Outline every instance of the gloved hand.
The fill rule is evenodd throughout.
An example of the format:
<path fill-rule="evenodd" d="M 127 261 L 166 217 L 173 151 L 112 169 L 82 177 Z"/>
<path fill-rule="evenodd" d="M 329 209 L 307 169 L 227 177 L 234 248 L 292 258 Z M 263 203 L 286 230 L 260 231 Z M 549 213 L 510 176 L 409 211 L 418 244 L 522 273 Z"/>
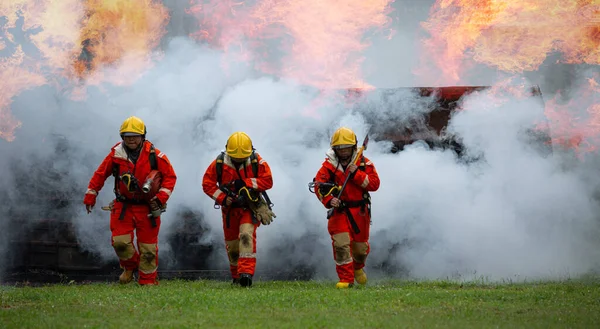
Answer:
<path fill-rule="evenodd" d="M 86 210 L 88 214 L 91 213 L 93 207 L 95 206 L 96 202 L 97 195 L 89 193 L 86 193 L 84 197 L 83 203 L 86 205 Z"/>
<path fill-rule="evenodd" d="M 341 200 L 335 197 L 333 197 L 330 201 L 330 205 L 335 208 L 340 207 L 341 205 Z"/>
<path fill-rule="evenodd" d="M 238 190 L 246 186 L 245 182 L 241 179 L 238 179 L 234 181 L 234 186 L 236 190 Z"/>
<path fill-rule="evenodd" d="M 222 205 L 227 207 L 231 206 L 234 201 L 233 197 L 227 196 L 224 200 Z"/>
<path fill-rule="evenodd" d="M 348 173 L 354 174 L 355 172 L 358 168 L 358 166 L 356 164 L 352 163 L 350 165 L 349 163 L 347 170 L 350 172 Z"/>
<path fill-rule="evenodd" d="M 160 210 L 162 206 L 162 204 L 160 200 L 155 196 L 149 201 L 149 205 L 152 211 Z"/>

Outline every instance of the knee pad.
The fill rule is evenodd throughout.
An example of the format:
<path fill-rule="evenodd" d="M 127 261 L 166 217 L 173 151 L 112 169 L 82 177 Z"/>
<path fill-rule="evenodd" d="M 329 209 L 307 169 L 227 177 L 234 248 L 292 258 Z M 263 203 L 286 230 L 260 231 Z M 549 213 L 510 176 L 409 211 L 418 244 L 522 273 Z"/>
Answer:
<path fill-rule="evenodd" d="M 132 258 L 135 253 L 135 249 L 132 242 L 131 235 L 127 234 L 127 235 L 114 236 L 112 240 L 113 240 L 113 247 L 116 253 L 120 260 L 128 260 Z"/>
<path fill-rule="evenodd" d="M 239 240 L 232 240 L 230 241 L 226 241 L 226 248 L 230 264 L 234 266 L 237 266 L 238 261 L 239 257 Z"/>
<path fill-rule="evenodd" d="M 139 270 L 143 273 L 149 274 L 155 272 L 157 268 L 157 253 L 156 244 L 151 244 L 139 243 L 140 255 L 140 259 Z"/>
<path fill-rule="evenodd" d="M 350 240 L 349 233 L 342 233 L 336 234 L 332 236 L 334 252 L 334 258 L 337 265 L 344 265 L 352 262 L 352 259 L 350 249 Z"/>
<path fill-rule="evenodd" d="M 369 246 L 368 242 L 353 242 L 352 245 L 352 256 L 355 262 L 360 263 L 362 263 L 361 264 L 365 262 L 369 251 Z"/>
<path fill-rule="evenodd" d="M 254 243 L 253 239 L 254 229 L 254 225 L 250 224 L 240 224 L 239 243 L 239 250 L 241 255 L 252 254 L 254 249 Z"/>

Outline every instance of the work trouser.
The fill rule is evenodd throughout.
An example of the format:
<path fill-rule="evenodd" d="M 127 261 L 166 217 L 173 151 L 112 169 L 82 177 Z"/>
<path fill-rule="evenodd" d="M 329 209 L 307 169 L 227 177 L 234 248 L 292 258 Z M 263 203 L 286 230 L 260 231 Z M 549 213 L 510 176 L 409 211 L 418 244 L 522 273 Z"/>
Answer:
<path fill-rule="evenodd" d="M 160 217 L 156 218 L 156 227 L 153 227 L 148 216 L 150 212 L 149 206 L 144 204 L 134 204 L 119 202 L 115 202 L 111 211 L 110 226 L 112 234 L 112 245 L 119 259 L 121 268 L 129 270 L 139 269 L 139 284 L 157 284 L 158 252 L 158 237 L 160 225 Z M 135 230 L 137 241 L 137 251 L 133 244 L 134 230 Z"/>
<path fill-rule="evenodd" d="M 222 207 L 223 221 L 223 225 L 225 244 L 230 266 L 231 276 L 235 279 L 239 278 L 240 274 L 247 274 L 254 275 L 256 263 L 256 231 L 260 224 L 253 218 L 251 210 L 244 208 Z"/>
<path fill-rule="evenodd" d="M 336 270 L 340 282 L 354 283 L 354 271 L 363 268 L 370 250 L 369 242 L 370 226 L 370 215 L 367 206 L 364 206 L 336 209 L 328 222 L 328 230 L 332 240 L 333 254 L 336 266 Z M 347 211 L 351 213 L 352 218 L 357 225 L 353 229 Z M 355 232 L 357 228 L 360 232 Z"/>

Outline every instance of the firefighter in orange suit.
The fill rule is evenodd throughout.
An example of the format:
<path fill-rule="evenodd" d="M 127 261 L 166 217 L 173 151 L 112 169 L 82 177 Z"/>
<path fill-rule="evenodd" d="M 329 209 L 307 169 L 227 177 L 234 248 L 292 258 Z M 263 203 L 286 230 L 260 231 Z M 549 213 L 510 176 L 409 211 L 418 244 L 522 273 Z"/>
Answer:
<path fill-rule="evenodd" d="M 329 209 L 331 214 L 328 221 L 328 230 L 332 240 L 333 254 L 339 281 L 336 285 L 337 288 L 348 288 L 353 286 L 355 280 L 360 284 L 367 284 L 367 276 L 364 270 L 365 262 L 370 250 L 369 241 L 369 234 L 371 217 L 369 192 L 376 191 L 380 185 L 379 176 L 372 162 L 357 152 L 357 139 L 355 133 L 349 128 L 341 127 L 333 134 L 330 144 L 331 148 L 326 154 L 326 158 L 313 181 L 315 185 L 315 193 L 324 206 Z M 341 195 L 337 195 L 346 180 L 347 175 L 351 175 Z"/>
<path fill-rule="evenodd" d="M 235 132 L 228 138 L 225 151 L 210 164 L 204 174 L 202 183 L 204 192 L 214 200 L 216 205 L 220 205 L 222 214 L 225 244 L 230 265 L 230 269 L 234 284 L 239 284 L 244 287 L 251 287 L 256 264 L 256 231 L 260 224 L 260 220 L 256 220 L 249 206 L 238 198 L 243 189 L 259 192 L 264 192 L 273 186 L 272 174 L 268 164 L 254 149 L 250 138 L 245 132 Z"/>
<path fill-rule="evenodd" d="M 171 164 L 166 155 L 154 147 L 152 143 L 145 139 L 146 127 L 143 121 L 139 118 L 132 116 L 125 120 L 120 129 L 120 134 L 122 141 L 114 145 L 93 175 L 89 183 L 84 199 L 87 212 L 90 213 L 96 202 L 97 195 L 110 175 L 115 176 L 115 198 L 109 207 L 102 208 L 111 211 L 110 224 L 112 245 L 119 259 L 121 268 L 125 271 L 119 277 L 120 284 L 132 282 L 134 270 L 138 270 L 138 282 L 142 285 L 153 285 L 158 284 L 157 274 L 158 262 L 158 237 L 160 225 L 160 214 L 165 208 L 167 202 L 175 186 L 177 177 Z M 162 177 L 154 195 L 149 195 L 142 190 L 152 169 L 159 172 Z M 137 237 L 137 250 L 133 243 L 134 229 Z"/>

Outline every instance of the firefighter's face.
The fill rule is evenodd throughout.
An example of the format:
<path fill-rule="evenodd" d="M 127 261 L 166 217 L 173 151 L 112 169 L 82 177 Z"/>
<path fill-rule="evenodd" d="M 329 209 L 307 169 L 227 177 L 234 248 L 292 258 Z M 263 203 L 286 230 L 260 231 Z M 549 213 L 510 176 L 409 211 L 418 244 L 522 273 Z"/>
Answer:
<path fill-rule="evenodd" d="M 348 160 L 352 156 L 354 149 L 355 148 L 351 145 L 347 146 L 344 146 L 336 148 L 335 151 L 337 156 L 340 160 L 344 161 Z"/>
<path fill-rule="evenodd" d="M 140 135 L 136 135 L 138 136 L 123 136 L 123 139 L 125 146 L 131 150 L 135 150 L 138 149 L 138 148 L 142 142 L 142 136 Z"/>

